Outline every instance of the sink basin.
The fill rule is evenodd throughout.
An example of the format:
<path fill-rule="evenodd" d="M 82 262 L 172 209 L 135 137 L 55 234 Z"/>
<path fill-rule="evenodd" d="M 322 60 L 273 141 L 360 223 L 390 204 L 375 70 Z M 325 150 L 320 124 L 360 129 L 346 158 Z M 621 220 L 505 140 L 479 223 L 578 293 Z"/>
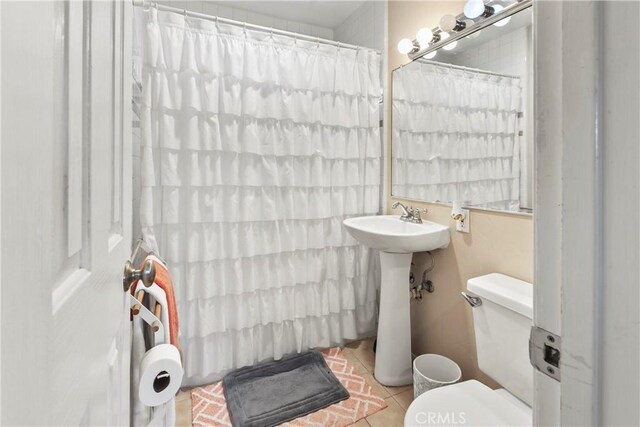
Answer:
<path fill-rule="evenodd" d="M 381 251 L 393 253 L 409 253 L 433 250 L 447 247 L 450 240 L 450 233 L 448 227 L 434 222 L 426 221 L 420 224 L 403 221 L 396 215 L 384 215 L 380 216 L 370 216 L 349 218 L 342 222 L 352 236 L 360 242 L 370 247 Z"/>
<path fill-rule="evenodd" d="M 384 215 L 349 218 L 343 221 L 344 226 L 355 239 L 372 248 L 379 250 L 381 273 L 381 285 L 377 340 L 377 350 L 375 356 L 374 377 L 382 384 L 390 386 L 402 386 L 412 383 L 410 320 L 410 286 L 409 281 L 412 252 L 428 251 L 447 247 L 450 240 L 450 232 L 447 226 L 428 221 L 419 224 L 402 221 L 397 215 Z"/>

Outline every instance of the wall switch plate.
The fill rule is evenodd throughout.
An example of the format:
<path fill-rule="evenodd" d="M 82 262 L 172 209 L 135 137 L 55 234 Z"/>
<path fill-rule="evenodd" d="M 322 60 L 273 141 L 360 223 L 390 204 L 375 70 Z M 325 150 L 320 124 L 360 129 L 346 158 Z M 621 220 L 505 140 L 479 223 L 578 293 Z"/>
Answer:
<path fill-rule="evenodd" d="M 470 231 L 470 227 L 469 223 L 470 221 L 469 210 L 467 209 L 462 209 L 462 211 L 464 215 L 464 219 L 457 221 L 456 222 L 456 230 L 460 232 L 467 233 L 471 232 Z"/>

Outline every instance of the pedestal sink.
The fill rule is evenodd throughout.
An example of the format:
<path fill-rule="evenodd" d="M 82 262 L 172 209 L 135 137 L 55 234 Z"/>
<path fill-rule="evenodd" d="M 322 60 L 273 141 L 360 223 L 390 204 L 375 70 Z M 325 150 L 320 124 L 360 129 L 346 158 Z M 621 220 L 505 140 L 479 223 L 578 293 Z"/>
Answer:
<path fill-rule="evenodd" d="M 408 285 L 412 253 L 448 247 L 450 239 L 450 232 L 447 226 L 432 222 L 413 223 L 400 220 L 399 216 L 384 215 L 350 218 L 343 221 L 344 226 L 355 239 L 372 248 L 380 251 L 381 271 L 381 287 L 380 306 L 374 376 L 380 383 L 390 386 L 398 386 L 410 384 L 412 379 L 409 291 Z"/>

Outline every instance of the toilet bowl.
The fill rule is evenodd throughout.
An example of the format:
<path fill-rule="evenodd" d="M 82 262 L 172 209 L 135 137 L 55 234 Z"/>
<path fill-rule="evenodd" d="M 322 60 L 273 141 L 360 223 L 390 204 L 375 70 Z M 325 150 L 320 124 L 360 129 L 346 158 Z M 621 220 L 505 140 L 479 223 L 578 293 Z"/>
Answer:
<path fill-rule="evenodd" d="M 511 427 L 522 426 L 532 426 L 532 409 L 503 389 L 494 390 L 475 380 L 470 380 L 460 383 L 431 390 L 419 396 L 409 407 L 404 417 L 404 427 L 431 426 L 507 426 Z"/>
<path fill-rule="evenodd" d="M 471 380 L 427 391 L 414 400 L 405 414 L 404 423 L 405 427 L 424 426 L 532 426 L 532 413 L 533 369 L 529 363 L 528 350 L 529 331 L 532 325 L 533 291 L 531 284 L 500 274 L 495 273 L 471 279 L 467 283 L 468 290 L 480 297 L 482 304 L 472 307 L 479 368 L 505 388 L 494 390 L 475 380 Z"/>

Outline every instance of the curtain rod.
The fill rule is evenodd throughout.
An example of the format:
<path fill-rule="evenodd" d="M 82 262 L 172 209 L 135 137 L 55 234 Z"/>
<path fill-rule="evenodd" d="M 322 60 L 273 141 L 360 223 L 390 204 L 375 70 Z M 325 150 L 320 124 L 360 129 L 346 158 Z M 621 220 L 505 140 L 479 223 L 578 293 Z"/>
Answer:
<path fill-rule="evenodd" d="M 140 7 L 153 7 L 159 10 L 170 12 L 179 13 L 189 17 L 193 17 L 218 22 L 250 29 L 253 30 L 291 37 L 297 39 L 321 43 L 327 45 L 337 46 L 338 48 L 342 48 L 356 50 L 362 49 L 375 50 L 354 45 L 293 32 L 258 25 L 234 20 L 226 18 L 189 11 L 188 10 L 156 3 L 145 0 L 133 0 L 133 5 Z"/>
<path fill-rule="evenodd" d="M 429 60 L 421 58 L 419 58 L 415 61 L 422 63 L 424 63 L 437 66 L 441 66 L 465 71 L 476 72 L 499 77 L 503 77 L 517 79 L 521 79 L 520 76 L 504 74 L 499 73 L 480 69 L 468 67 L 452 64 Z M 402 67 L 410 64 L 407 64 Z"/>

